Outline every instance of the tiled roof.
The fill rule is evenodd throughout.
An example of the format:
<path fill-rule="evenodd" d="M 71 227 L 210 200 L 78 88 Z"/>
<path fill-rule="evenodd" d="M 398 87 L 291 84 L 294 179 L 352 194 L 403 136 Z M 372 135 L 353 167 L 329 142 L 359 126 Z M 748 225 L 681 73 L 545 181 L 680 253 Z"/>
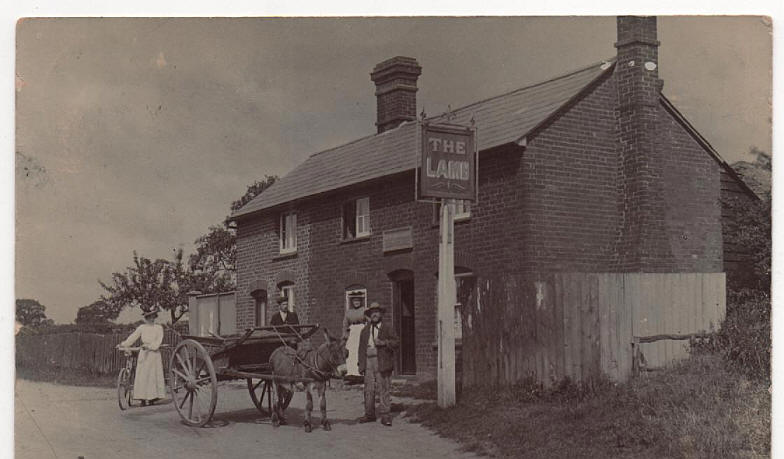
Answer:
<path fill-rule="evenodd" d="M 359 139 L 350 143 L 314 154 L 273 185 L 233 214 L 235 218 L 301 198 L 333 190 L 354 184 L 416 168 L 416 147 L 417 131 L 415 122 L 407 122 L 392 130 Z M 478 132 L 478 146 L 480 151 L 518 141 L 551 116 L 611 66 L 606 63 L 598 63 L 565 75 L 453 110 L 449 123 L 468 124 L 474 118 Z M 427 118 L 432 122 L 447 122 L 446 114 Z"/>

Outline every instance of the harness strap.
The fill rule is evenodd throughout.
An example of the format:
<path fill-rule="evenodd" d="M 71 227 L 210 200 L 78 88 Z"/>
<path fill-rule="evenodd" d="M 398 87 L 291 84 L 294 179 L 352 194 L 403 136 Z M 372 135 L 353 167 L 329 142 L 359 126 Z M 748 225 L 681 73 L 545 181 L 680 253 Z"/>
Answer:
<path fill-rule="evenodd" d="M 295 364 L 298 363 L 304 367 L 315 376 L 319 379 L 328 380 L 328 372 L 319 369 L 317 360 L 319 355 L 318 349 L 313 350 L 313 351 L 314 356 L 313 358 L 314 362 L 311 366 L 303 360 L 295 350 L 294 356 L 295 360 Z M 290 347 L 275 327 L 274 331 L 283 344 L 285 346 Z M 327 362 L 332 368 L 334 365 L 331 361 L 327 360 Z M 295 330 L 294 331 L 302 341 L 302 336 Z"/>

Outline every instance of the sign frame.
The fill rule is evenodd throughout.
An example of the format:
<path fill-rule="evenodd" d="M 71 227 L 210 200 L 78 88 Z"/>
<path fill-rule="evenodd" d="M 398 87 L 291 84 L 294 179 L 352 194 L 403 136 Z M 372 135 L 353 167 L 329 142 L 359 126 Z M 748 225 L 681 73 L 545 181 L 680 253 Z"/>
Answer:
<path fill-rule="evenodd" d="M 418 121 L 417 125 L 415 181 L 415 201 L 419 202 L 434 203 L 441 203 L 446 199 L 454 199 L 468 201 L 475 203 L 479 203 L 479 161 L 478 138 L 478 130 L 474 124 L 467 126 L 459 124 L 449 123 L 431 123 L 427 121 Z M 426 132 L 431 132 L 433 131 L 448 134 L 467 134 L 471 136 L 473 147 L 470 151 L 472 155 L 473 179 L 473 192 L 471 197 L 427 196 L 422 195 L 422 180 L 421 175 L 424 169 Z"/>

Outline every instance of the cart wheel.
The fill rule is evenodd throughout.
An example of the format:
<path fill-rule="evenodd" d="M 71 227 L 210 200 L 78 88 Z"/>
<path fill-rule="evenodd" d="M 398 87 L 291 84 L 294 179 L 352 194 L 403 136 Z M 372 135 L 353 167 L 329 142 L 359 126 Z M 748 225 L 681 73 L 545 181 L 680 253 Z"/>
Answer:
<path fill-rule="evenodd" d="M 280 401 L 281 405 L 281 409 L 283 410 L 287 409 L 293 397 L 294 392 L 286 390 L 285 393 L 284 398 Z"/>
<path fill-rule="evenodd" d="M 130 376 L 127 368 L 122 368 L 119 373 L 117 383 L 117 389 L 118 403 L 121 410 L 125 410 L 133 405 L 132 392 L 132 387 L 130 383 Z"/>
<path fill-rule="evenodd" d="M 192 426 L 204 426 L 212 418 L 217 402 L 217 380 L 212 361 L 209 355 L 202 345 L 196 341 L 187 339 L 177 345 L 172 355 L 170 363 L 170 390 L 174 406 L 185 424 Z"/>
<path fill-rule="evenodd" d="M 267 410 L 264 409 L 263 405 L 265 394 L 269 397 L 269 390 L 272 388 L 268 381 L 261 379 L 255 382 L 252 378 L 247 378 L 247 387 L 255 407 L 263 414 L 268 415 Z"/>

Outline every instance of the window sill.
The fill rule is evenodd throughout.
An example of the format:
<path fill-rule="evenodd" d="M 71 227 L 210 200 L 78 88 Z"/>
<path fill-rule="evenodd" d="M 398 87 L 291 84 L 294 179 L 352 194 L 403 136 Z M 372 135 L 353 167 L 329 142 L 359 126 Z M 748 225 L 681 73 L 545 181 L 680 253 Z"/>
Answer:
<path fill-rule="evenodd" d="M 272 258 L 272 261 L 277 261 L 297 257 L 298 253 L 295 249 L 292 251 L 280 252 L 278 255 Z"/>
<path fill-rule="evenodd" d="M 457 224 L 464 224 L 471 221 L 472 216 L 467 216 L 469 217 L 462 217 L 458 219 L 454 219 L 454 223 Z M 441 222 L 437 221 L 433 223 L 432 222 L 431 228 L 438 228 Z"/>
<path fill-rule="evenodd" d="M 342 244 L 347 244 L 366 241 L 370 240 L 371 236 L 371 234 L 367 234 L 367 235 L 360 236 L 353 238 L 345 238 L 340 240 L 339 243 Z"/>

